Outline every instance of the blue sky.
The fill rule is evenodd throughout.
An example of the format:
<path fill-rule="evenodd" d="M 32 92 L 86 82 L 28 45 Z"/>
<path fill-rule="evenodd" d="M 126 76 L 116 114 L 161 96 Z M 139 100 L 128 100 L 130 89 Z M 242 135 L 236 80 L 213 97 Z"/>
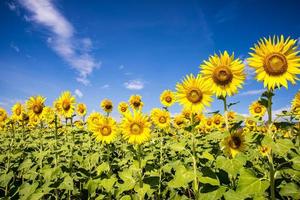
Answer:
<path fill-rule="evenodd" d="M 300 35 L 300 27 L 298 14 L 300 2 L 296 0 L 292 1 L 261 1 L 255 0 L 233 1 L 208 1 L 184 0 L 180 1 L 170 0 L 160 1 L 156 0 L 138 1 L 104 1 L 64 0 L 19 0 L 11 1 L 5 0 L 0 2 L 0 23 L 1 27 L 0 48 L 0 106 L 8 109 L 17 101 L 23 101 L 30 96 L 39 94 L 47 97 L 47 105 L 51 105 L 63 90 L 69 90 L 76 94 L 78 102 L 85 102 L 88 106 L 89 111 L 98 110 L 100 101 L 105 98 L 111 98 L 116 105 L 119 101 L 126 101 L 131 94 L 141 94 L 145 103 L 144 111 L 148 112 L 151 108 L 160 106 L 159 101 L 159 95 L 165 89 L 175 89 L 176 82 L 180 81 L 186 74 L 199 72 L 199 65 L 213 53 L 226 50 L 243 59 L 247 57 L 250 48 L 260 37 L 282 34 L 297 39 Z M 253 72 L 247 68 L 248 77 L 244 87 L 239 94 L 229 99 L 230 102 L 241 101 L 234 109 L 242 113 L 248 113 L 248 105 L 258 98 L 263 88 L 261 83 L 257 83 L 253 78 Z M 286 108 L 296 92 L 300 88 L 299 83 L 295 86 L 289 85 L 289 90 L 283 89 L 277 91 L 274 103 L 274 111 Z M 222 107 L 222 102 L 215 100 L 210 110 L 216 110 Z M 180 106 L 175 106 L 171 109 L 174 114 L 180 110 Z"/>

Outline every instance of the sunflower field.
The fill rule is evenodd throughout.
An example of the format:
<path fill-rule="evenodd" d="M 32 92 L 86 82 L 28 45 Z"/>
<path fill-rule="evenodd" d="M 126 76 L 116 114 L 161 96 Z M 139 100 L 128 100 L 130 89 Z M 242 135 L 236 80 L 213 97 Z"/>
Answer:
<path fill-rule="evenodd" d="M 238 58 L 226 51 L 211 56 L 200 65 L 200 72 L 196 75 L 188 75 L 171 90 L 164 90 L 160 96 L 162 108 L 153 108 L 148 115 L 142 111 L 144 103 L 140 95 L 132 95 L 128 101 L 121 102 L 116 106 L 122 118 L 118 121 L 111 116 L 111 112 L 115 107 L 110 99 L 104 99 L 100 105 L 101 111 L 87 114 L 87 106 L 83 103 L 77 103 L 75 97 L 68 91 L 63 92 L 50 106 L 46 106 L 46 98 L 42 96 L 32 96 L 23 104 L 18 102 L 12 107 L 10 116 L 5 109 L 0 108 L 0 199 L 120 199 L 124 200 L 137 199 L 224 199 L 228 200 L 251 199 L 300 199 L 300 91 L 296 94 L 289 109 L 275 116 L 272 113 L 272 100 L 276 97 L 273 92 L 282 87 L 288 88 L 288 83 L 296 84 L 300 70 L 300 52 L 298 51 L 297 40 L 275 36 L 271 38 L 263 38 L 254 45 L 247 60 L 249 66 L 255 69 L 257 82 L 263 82 L 265 89 L 258 100 L 249 105 L 249 116 L 240 115 L 233 110 L 235 103 L 230 103 L 230 97 L 238 93 L 246 79 L 245 64 Z M 212 104 L 213 96 L 224 103 L 224 111 L 211 113 L 204 115 L 204 111 Z M 173 116 L 168 110 L 175 102 L 182 106 L 182 112 Z"/>

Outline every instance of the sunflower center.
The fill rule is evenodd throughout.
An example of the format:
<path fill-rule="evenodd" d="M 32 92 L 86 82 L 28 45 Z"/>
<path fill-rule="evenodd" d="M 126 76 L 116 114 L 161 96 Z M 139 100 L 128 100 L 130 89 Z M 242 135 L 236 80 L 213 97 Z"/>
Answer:
<path fill-rule="evenodd" d="M 112 109 L 112 105 L 106 105 L 105 108 L 107 110 L 111 110 Z"/>
<path fill-rule="evenodd" d="M 142 133 L 143 129 L 139 124 L 135 123 L 131 125 L 130 130 L 133 135 L 140 135 Z"/>
<path fill-rule="evenodd" d="M 62 105 L 63 109 L 66 111 L 68 111 L 71 107 L 70 103 L 68 101 L 64 101 Z"/>
<path fill-rule="evenodd" d="M 211 121 L 207 121 L 207 125 L 209 126 L 213 123 Z"/>
<path fill-rule="evenodd" d="M 166 121 L 166 117 L 162 116 L 159 118 L 159 122 L 162 124 L 166 123 L 167 119 Z"/>
<path fill-rule="evenodd" d="M 23 113 L 22 116 L 22 120 L 24 121 L 28 121 L 29 120 L 29 116 L 27 114 Z"/>
<path fill-rule="evenodd" d="M 179 126 L 183 124 L 183 121 L 178 121 L 175 123 Z"/>
<path fill-rule="evenodd" d="M 268 151 L 268 147 L 265 147 L 265 146 L 261 148 L 261 152 L 264 153 L 266 153 Z"/>
<path fill-rule="evenodd" d="M 112 128 L 108 126 L 104 126 L 101 130 L 101 134 L 104 136 L 106 136 L 110 135 L 112 131 L 111 129 Z"/>
<path fill-rule="evenodd" d="M 190 102 L 194 103 L 198 103 L 201 102 L 201 101 L 203 97 L 203 96 L 202 92 L 198 89 L 194 89 L 192 90 L 187 94 L 187 98 Z"/>
<path fill-rule="evenodd" d="M 222 86 L 229 84 L 232 81 L 233 77 L 233 75 L 231 71 L 228 67 L 224 66 L 219 66 L 221 67 L 218 67 L 214 70 L 213 75 L 212 77 L 215 83 L 219 85 L 223 85 Z"/>
<path fill-rule="evenodd" d="M 126 112 L 127 109 L 124 107 L 122 107 L 121 110 L 122 112 Z"/>
<path fill-rule="evenodd" d="M 18 115 L 18 117 L 21 113 L 21 108 L 17 108 L 16 111 L 16 115 Z"/>
<path fill-rule="evenodd" d="M 1 116 L 5 113 L 3 111 L 0 111 L 0 116 Z"/>
<path fill-rule="evenodd" d="M 134 102 L 133 104 L 135 108 L 141 107 L 140 106 L 140 102 Z"/>
<path fill-rule="evenodd" d="M 233 149 L 238 149 L 241 145 L 242 141 L 241 141 L 240 137 L 236 136 L 232 136 L 229 142 L 229 146 Z"/>
<path fill-rule="evenodd" d="M 264 67 L 265 71 L 270 75 L 277 76 L 284 74 L 287 70 L 288 66 L 286 58 L 283 54 L 279 53 L 272 53 L 265 58 Z"/>
<path fill-rule="evenodd" d="M 262 111 L 261 107 L 257 107 L 254 109 L 255 113 L 261 113 Z"/>
<path fill-rule="evenodd" d="M 43 106 L 41 105 L 34 105 L 33 108 L 33 112 L 36 114 L 40 114 L 43 110 Z"/>
<path fill-rule="evenodd" d="M 165 99 L 166 102 L 168 103 L 172 102 L 172 98 L 169 96 L 168 95 Z"/>
<path fill-rule="evenodd" d="M 215 124 L 219 125 L 220 124 L 220 120 L 215 120 Z"/>

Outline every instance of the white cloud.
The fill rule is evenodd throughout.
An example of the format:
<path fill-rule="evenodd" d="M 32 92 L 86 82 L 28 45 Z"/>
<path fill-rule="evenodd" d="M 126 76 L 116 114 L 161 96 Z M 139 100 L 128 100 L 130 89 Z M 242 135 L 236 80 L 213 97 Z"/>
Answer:
<path fill-rule="evenodd" d="M 107 89 L 111 86 L 108 84 L 106 84 L 102 86 L 101 89 Z"/>
<path fill-rule="evenodd" d="M 120 70 L 124 69 L 125 66 L 124 65 L 120 65 L 119 68 Z"/>
<path fill-rule="evenodd" d="M 248 80 L 252 80 L 255 75 L 255 70 L 253 68 L 249 67 L 247 60 L 248 59 L 244 59 L 243 62 L 245 66 L 246 79 Z"/>
<path fill-rule="evenodd" d="M 83 97 L 83 93 L 78 89 L 76 89 L 75 91 L 76 97 L 77 95 L 80 99 L 81 98 Z"/>
<path fill-rule="evenodd" d="M 13 11 L 17 9 L 15 8 L 17 8 L 15 3 L 13 2 L 11 2 L 7 4 L 10 10 L 12 10 Z"/>
<path fill-rule="evenodd" d="M 95 68 L 99 67 L 101 63 L 95 60 L 93 56 L 89 53 L 92 47 L 92 42 L 90 38 L 86 38 L 80 39 L 75 37 L 74 32 L 76 32 L 74 28 L 70 22 L 66 19 L 50 0 L 20 0 L 22 6 L 28 10 L 32 15 L 28 17 L 27 16 L 28 20 L 36 23 L 48 29 L 50 33 L 50 37 L 48 37 L 47 41 L 51 48 L 61 57 L 73 68 L 78 72 L 78 77 L 75 79 L 79 82 L 85 85 L 89 84 L 87 77 Z"/>
<path fill-rule="evenodd" d="M 238 95 L 242 96 L 253 95 L 261 94 L 266 90 L 263 89 L 259 89 L 261 90 L 251 90 L 244 92 L 242 92 Z"/>
<path fill-rule="evenodd" d="M 19 47 L 15 45 L 12 43 L 11 42 L 10 47 L 18 53 L 20 52 L 20 51 Z"/>
<path fill-rule="evenodd" d="M 286 105 L 278 109 L 274 110 L 272 110 L 272 117 L 273 121 L 276 120 L 276 121 L 279 119 L 276 119 L 278 114 L 279 114 L 283 113 L 281 112 L 285 110 L 287 111 L 290 110 L 290 105 Z M 266 113 L 263 118 L 263 120 L 267 121 L 268 120 L 268 116 L 267 113 Z"/>
<path fill-rule="evenodd" d="M 144 82 L 143 82 L 140 80 L 131 80 L 129 81 L 124 83 L 124 85 L 127 89 L 132 90 L 140 90 L 144 88 Z"/>

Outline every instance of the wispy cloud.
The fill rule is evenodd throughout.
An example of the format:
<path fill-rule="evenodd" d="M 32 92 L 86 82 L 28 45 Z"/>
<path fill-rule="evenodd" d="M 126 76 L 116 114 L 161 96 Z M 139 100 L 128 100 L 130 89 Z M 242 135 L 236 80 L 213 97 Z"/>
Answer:
<path fill-rule="evenodd" d="M 18 53 L 20 52 L 20 50 L 18 46 L 13 43 L 12 44 L 11 42 L 10 47 Z"/>
<path fill-rule="evenodd" d="M 119 68 L 121 70 L 125 68 L 125 66 L 124 65 L 120 65 Z"/>
<path fill-rule="evenodd" d="M 131 80 L 127 82 L 124 83 L 124 85 L 127 89 L 132 90 L 140 90 L 144 88 L 144 82 L 140 80 L 136 79 L 137 80 Z"/>
<path fill-rule="evenodd" d="M 243 92 L 242 92 L 238 95 L 242 96 L 253 95 L 261 94 L 266 90 L 262 89 L 258 89 L 260 90 L 251 90 Z"/>
<path fill-rule="evenodd" d="M 255 70 L 248 65 L 247 59 L 246 57 L 243 61 L 243 63 L 245 66 L 246 79 L 249 80 L 253 80 L 253 78 L 255 75 Z"/>
<path fill-rule="evenodd" d="M 73 68 L 77 71 L 78 75 L 76 79 L 77 81 L 82 83 L 85 85 L 89 84 L 88 75 L 91 74 L 94 69 L 100 66 L 100 62 L 95 60 L 91 53 L 92 42 L 90 38 L 77 38 L 74 33 L 76 32 L 72 25 L 55 6 L 52 1 L 48 0 L 20 0 L 21 5 L 31 13 L 31 16 L 27 17 L 29 21 L 40 25 L 45 28 L 49 31 L 50 36 L 47 41 L 51 48 L 61 57 Z"/>
<path fill-rule="evenodd" d="M 111 86 L 108 84 L 104 84 L 106 85 L 101 86 L 101 89 L 107 89 Z"/>
<path fill-rule="evenodd" d="M 78 89 L 77 88 L 74 92 L 76 96 L 79 96 L 77 97 L 81 98 L 83 97 L 83 93 Z"/>

